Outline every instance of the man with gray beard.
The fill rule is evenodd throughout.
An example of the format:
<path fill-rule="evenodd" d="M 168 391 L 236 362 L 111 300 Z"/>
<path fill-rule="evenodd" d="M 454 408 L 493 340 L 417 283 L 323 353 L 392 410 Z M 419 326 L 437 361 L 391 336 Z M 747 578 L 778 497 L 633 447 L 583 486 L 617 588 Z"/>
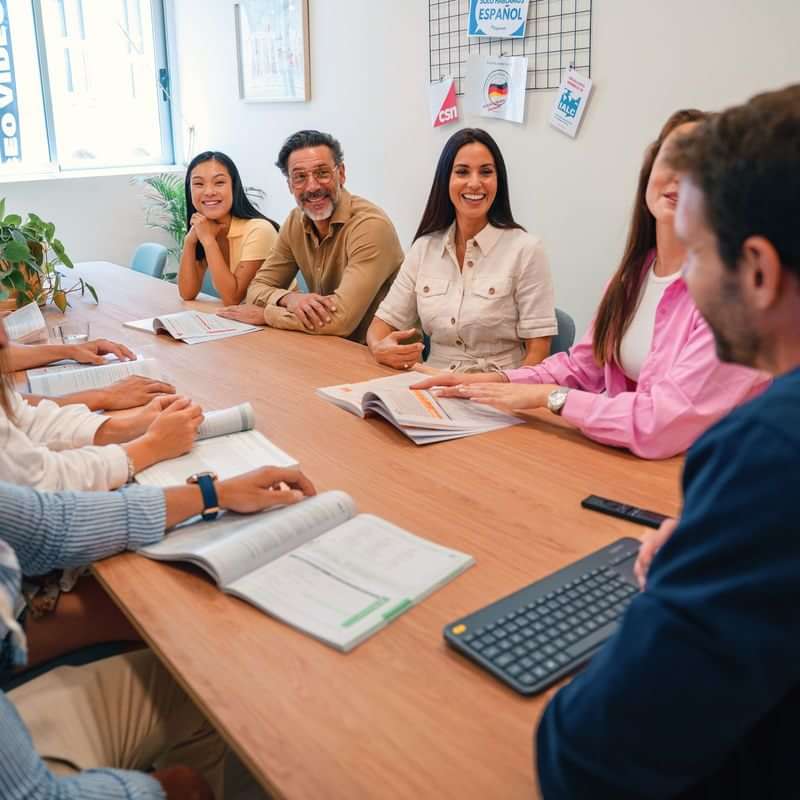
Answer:
<path fill-rule="evenodd" d="M 385 212 L 367 200 L 351 194 L 344 188 L 345 170 L 341 145 L 332 135 L 315 130 L 302 130 L 290 136 L 280 150 L 276 164 L 284 175 L 298 207 L 290 213 L 271 252 L 251 282 L 244 305 L 227 307 L 219 315 L 245 322 L 316 334 L 341 336 L 363 343 L 374 312 L 387 292 L 404 257 L 395 229 Z M 299 271 L 308 287 L 308 292 L 291 291 L 289 287 Z"/>

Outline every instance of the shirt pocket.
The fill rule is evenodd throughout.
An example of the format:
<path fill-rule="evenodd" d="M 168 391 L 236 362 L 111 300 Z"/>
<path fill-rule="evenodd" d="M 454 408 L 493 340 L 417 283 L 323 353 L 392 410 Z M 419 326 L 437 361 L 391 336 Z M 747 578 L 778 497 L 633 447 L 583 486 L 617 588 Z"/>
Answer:
<path fill-rule="evenodd" d="M 443 278 L 420 276 L 415 286 L 417 300 L 418 314 L 424 332 L 431 334 L 437 327 L 437 323 L 443 327 L 442 321 L 447 314 L 450 294 L 449 292 L 451 281 Z"/>
<path fill-rule="evenodd" d="M 503 342 L 516 339 L 515 331 L 518 316 L 514 296 L 514 284 L 512 278 L 488 277 L 479 278 L 473 282 L 469 299 L 464 305 L 462 316 L 463 323 L 474 331 L 476 336 L 481 340 Z"/>

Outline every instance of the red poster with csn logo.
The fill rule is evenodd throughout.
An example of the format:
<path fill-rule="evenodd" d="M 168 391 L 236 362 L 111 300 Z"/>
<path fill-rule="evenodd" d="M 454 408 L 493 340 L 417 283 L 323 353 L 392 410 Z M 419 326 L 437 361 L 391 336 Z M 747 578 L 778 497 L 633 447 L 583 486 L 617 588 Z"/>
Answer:
<path fill-rule="evenodd" d="M 429 95 L 432 120 L 433 127 L 438 127 L 458 121 L 459 117 L 457 103 L 455 82 L 453 78 L 447 77 L 430 85 L 430 91 Z"/>

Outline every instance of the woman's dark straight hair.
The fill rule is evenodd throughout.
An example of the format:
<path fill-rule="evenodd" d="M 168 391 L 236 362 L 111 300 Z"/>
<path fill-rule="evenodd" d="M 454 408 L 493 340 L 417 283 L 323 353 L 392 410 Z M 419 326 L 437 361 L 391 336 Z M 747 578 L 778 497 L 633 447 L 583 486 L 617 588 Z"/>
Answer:
<path fill-rule="evenodd" d="M 676 128 L 687 123 L 702 121 L 708 116 L 705 112 L 695 109 L 682 109 L 672 114 L 662 128 L 656 140 L 649 145 L 640 171 L 626 246 L 618 268 L 608 285 L 596 315 L 593 332 L 593 355 L 598 364 L 602 366 L 613 361 L 619 364 L 621 341 L 635 313 L 644 276 L 644 260 L 656 245 L 656 221 L 646 204 L 646 191 L 655 160 L 667 136 Z"/>
<path fill-rule="evenodd" d="M 495 227 L 506 229 L 525 229 L 514 220 L 511 210 L 506 166 L 498 145 L 487 131 L 476 128 L 465 128 L 454 133 L 446 143 L 439 158 L 427 203 L 420 223 L 414 238 L 414 242 L 422 236 L 448 228 L 455 219 L 455 210 L 449 195 L 450 178 L 458 151 L 464 146 L 473 143 L 483 144 L 490 152 L 494 161 L 497 178 L 497 193 L 488 213 L 488 222 Z"/>
<path fill-rule="evenodd" d="M 278 223 L 262 214 L 250 201 L 245 191 L 238 169 L 230 157 L 220 151 L 204 151 L 193 158 L 187 167 L 185 179 L 185 200 L 187 216 L 187 232 L 191 226 L 191 217 L 196 211 L 191 198 L 191 176 L 195 166 L 208 161 L 217 161 L 226 169 L 230 176 L 232 184 L 232 199 L 231 216 L 243 219 L 263 219 L 271 223 L 276 231 L 280 231 Z M 205 256 L 204 249 L 198 241 L 195 252 L 196 260 L 201 261 Z"/>

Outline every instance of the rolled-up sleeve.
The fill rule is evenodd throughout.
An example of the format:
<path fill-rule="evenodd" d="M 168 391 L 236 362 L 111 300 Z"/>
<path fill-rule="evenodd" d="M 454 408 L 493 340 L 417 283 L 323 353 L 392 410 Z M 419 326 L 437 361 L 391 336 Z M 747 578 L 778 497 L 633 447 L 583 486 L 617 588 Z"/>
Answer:
<path fill-rule="evenodd" d="M 82 566 L 126 550 L 135 550 L 161 540 L 166 526 L 166 503 L 163 490 L 152 487 L 130 486 L 116 492 L 44 492 L 0 482 L 0 500 L 3 510 L 0 520 L 0 537 L 12 546 L 25 574 L 36 575 L 58 568 Z"/>
<path fill-rule="evenodd" d="M 405 330 L 415 324 L 419 316 L 416 293 L 416 286 L 422 253 L 426 243 L 422 240 L 418 240 L 412 247 L 405 259 L 389 291 L 374 315 L 397 330 Z"/>
<path fill-rule="evenodd" d="M 556 335 L 558 331 L 555 313 L 553 284 L 548 259 L 542 242 L 536 239 L 533 245 L 523 253 L 523 259 L 515 290 L 515 297 L 518 313 L 517 336 L 521 339 L 532 339 Z"/>

